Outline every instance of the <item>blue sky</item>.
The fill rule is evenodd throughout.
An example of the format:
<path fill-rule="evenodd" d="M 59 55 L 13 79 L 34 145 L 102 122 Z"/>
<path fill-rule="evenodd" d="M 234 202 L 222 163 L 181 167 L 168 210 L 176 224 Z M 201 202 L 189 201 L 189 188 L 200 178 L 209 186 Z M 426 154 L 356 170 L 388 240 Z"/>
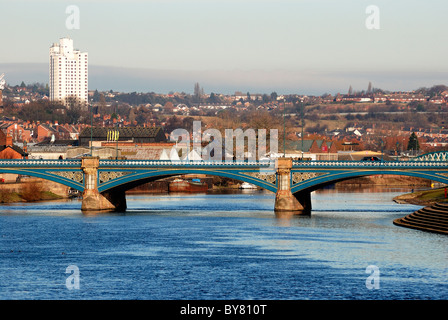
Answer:
<path fill-rule="evenodd" d="M 368 0 L 183 0 L 115 1 L 95 0 L 91 1 L 37 0 L 0 0 L 0 25 L 2 32 L 0 47 L 0 72 L 6 72 L 6 80 L 11 84 L 19 82 L 48 82 L 48 51 L 51 44 L 64 36 L 70 36 L 78 49 L 89 52 L 89 89 L 161 92 L 178 91 L 193 92 L 194 82 L 199 82 L 206 92 L 232 93 L 236 91 L 259 93 L 293 93 L 316 94 L 346 92 L 350 85 L 356 90 L 366 89 L 370 80 L 377 87 L 390 90 L 410 90 L 437 84 L 448 84 L 446 59 L 448 52 L 446 37 L 448 4 L 447 0 Z M 369 15 L 365 11 L 368 5 L 378 6 L 380 15 L 380 30 L 368 30 L 364 23 Z M 80 30 L 66 29 L 67 5 L 76 5 L 80 11 Z"/>

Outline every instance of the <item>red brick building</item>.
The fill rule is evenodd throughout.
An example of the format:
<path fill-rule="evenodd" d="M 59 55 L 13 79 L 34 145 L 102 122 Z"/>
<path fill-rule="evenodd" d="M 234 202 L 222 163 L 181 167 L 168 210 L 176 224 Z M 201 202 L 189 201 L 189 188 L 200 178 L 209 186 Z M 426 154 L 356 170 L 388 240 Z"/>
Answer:
<path fill-rule="evenodd" d="M 19 147 L 14 145 L 12 142 L 12 137 L 8 135 L 6 135 L 1 129 L 0 132 L 0 159 L 19 159 L 28 158 L 28 155 L 26 151 Z"/>

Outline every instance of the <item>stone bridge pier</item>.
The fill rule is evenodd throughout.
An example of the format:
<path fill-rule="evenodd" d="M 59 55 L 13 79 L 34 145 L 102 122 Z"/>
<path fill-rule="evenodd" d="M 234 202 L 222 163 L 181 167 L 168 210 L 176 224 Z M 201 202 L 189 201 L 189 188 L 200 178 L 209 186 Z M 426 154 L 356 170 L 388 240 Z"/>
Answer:
<path fill-rule="evenodd" d="M 276 161 L 276 172 L 277 176 L 278 188 L 276 194 L 274 212 L 280 214 L 310 214 L 311 210 L 311 201 L 309 193 L 298 194 L 296 198 L 291 192 L 291 180 L 292 158 L 278 158 Z"/>
<path fill-rule="evenodd" d="M 85 189 L 83 193 L 83 197 L 81 209 L 83 211 L 122 211 L 126 210 L 126 204 L 125 191 L 117 188 L 112 191 L 102 193 L 99 193 L 97 188 L 99 161 L 99 157 L 84 157 L 81 166 L 85 176 L 84 180 L 85 182 Z"/>

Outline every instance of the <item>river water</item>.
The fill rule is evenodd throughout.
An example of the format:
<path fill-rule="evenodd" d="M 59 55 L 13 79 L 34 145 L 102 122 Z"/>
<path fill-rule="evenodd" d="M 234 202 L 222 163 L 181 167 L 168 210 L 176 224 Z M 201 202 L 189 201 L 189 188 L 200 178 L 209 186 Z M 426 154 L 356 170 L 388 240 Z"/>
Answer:
<path fill-rule="evenodd" d="M 404 216 L 421 207 L 394 203 L 392 197 L 410 191 L 406 189 L 363 189 L 354 191 L 327 189 L 312 194 L 313 211 L 310 217 L 279 218 L 273 214 L 274 194 L 257 191 L 223 194 L 168 195 L 135 195 L 127 197 L 128 208 L 127 213 L 81 214 L 79 200 L 6 205 L 0 207 L 0 300 L 26 299 L 81 299 L 208 300 L 219 299 L 267 300 L 444 299 L 448 298 L 448 237 L 395 226 L 391 221 Z"/>

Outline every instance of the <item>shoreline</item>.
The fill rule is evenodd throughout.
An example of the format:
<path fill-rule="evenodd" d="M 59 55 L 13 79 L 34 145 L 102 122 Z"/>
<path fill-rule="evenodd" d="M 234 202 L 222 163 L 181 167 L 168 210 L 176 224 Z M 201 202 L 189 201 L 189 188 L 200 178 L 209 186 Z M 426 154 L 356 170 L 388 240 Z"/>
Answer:
<path fill-rule="evenodd" d="M 43 201 L 61 200 L 70 198 L 68 194 L 68 188 L 58 184 L 46 181 L 42 179 L 27 179 L 26 181 L 20 182 L 8 182 L 0 184 L 0 204 L 27 203 Z"/>
<path fill-rule="evenodd" d="M 397 196 L 393 199 L 396 203 L 403 204 L 409 204 L 425 206 L 431 206 L 437 203 L 448 203 L 448 198 L 445 198 L 445 189 L 448 187 L 441 187 L 439 188 L 435 188 L 430 190 L 418 191 Z"/>
<path fill-rule="evenodd" d="M 7 192 L 1 191 L 0 192 L 0 204 L 26 203 L 39 202 L 44 201 L 48 201 L 68 199 L 71 197 L 66 197 L 59 195 L 56 194 L 50 191 L 44 191 L 39 194 L 39 195 L 34 197 L 34 199 L 27 199 L 23 197 L 21 193 L 15 192 Z"/>

